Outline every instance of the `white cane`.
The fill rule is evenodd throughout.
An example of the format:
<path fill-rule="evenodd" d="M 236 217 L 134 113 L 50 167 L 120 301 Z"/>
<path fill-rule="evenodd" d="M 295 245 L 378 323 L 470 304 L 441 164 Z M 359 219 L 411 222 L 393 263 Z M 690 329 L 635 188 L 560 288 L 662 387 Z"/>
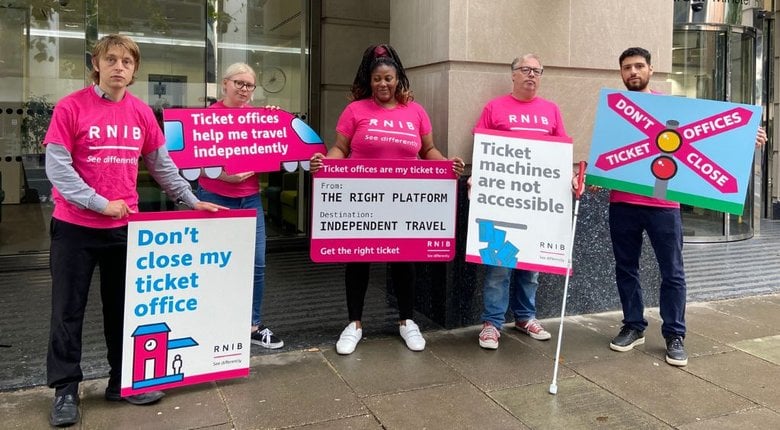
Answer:
<path fill-rule="evenodd" d="M 560 320 L 555 358 L 553 377 L 551 384 L 549 388 L 549 393 L 554 395 L 557 394 L 557 379 L 562 341 L 563 327 L 566 305 L 568 289 L 573 253 L 573 246 L 580 201 L 580 197 L 583 191 L 583 185 L 586 163 L 582 160 L 579 164 L 579 171 L 577 175 L 577 187 L 575 191 L 575 202 L 570 243 L 567 252 L 567 263 Z"/>

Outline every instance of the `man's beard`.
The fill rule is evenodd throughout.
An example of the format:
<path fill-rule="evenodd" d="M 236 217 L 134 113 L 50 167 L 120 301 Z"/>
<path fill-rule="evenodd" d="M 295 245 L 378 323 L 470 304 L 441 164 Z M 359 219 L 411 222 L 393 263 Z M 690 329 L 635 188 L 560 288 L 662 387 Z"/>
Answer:
<path fill-rule="evenodd" d="M 629 91 L 644 91 L 647 87 L 649 83 L 649 80 L 645 81 L 641 79 L 640 78 L 638 82 L 629 80 L 630 81 L 624 81 L 624 83 L 626 87 Z"/>

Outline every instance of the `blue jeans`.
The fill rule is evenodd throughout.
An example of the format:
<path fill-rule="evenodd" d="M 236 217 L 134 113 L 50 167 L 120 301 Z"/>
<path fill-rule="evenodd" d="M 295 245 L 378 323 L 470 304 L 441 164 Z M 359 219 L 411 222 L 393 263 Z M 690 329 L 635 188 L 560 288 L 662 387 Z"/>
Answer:
<path fill-rule="evenodd" d="M 266 238 L 262 201 L 259 193 L 249 196 L 241 198 L 227 197 L 199 188 L 196 196 L 201 200 L 217 204 L 234 209 L 257 209 L 256 236 L 253 291 L 252 304 L 252 318 L 251 323 L 253 326 L 262 324 L 262 317 L 261 312 L 264 289 L 264 285 Z"/>
<path fill-rule="evenodd" d="M 484 310 L 482 316 L 482 322 L 489 322 L 500 330 L 505 321 L 505 316 L 508 308 L 510 306 L 516 322 L 534 319 L 536 315 L 535 298 L 538 287 L 538 272 L 529 271 L 497 266 L 487 266 L 483 289 Z M 514 294 L 510 294 L 510 289 L 514 290 Z"/>
<path fill-rule="evenodd" d="M 639 277 L 639 263 L 643 239 L 643 230 L 647 233 L 655 253 L 662 279 L 659 292 L 660 315 L 663 321 L 662 333 L 665 338 L 674 335 L 685 336 L 686 330 L 685 322 L 686 290 L 682 252 L 683 240 L 680 210 L 676 208 L 663 208 L 617 203 L 612 203 L 609 208 L 609 217 L 610 233 L 616 263 L 615 270 L 616 282 L 623 310 L 623 324 L 633 329 L 644 331 L 649 324 L 643 315 L 644 309 L 642 289 Z"/>

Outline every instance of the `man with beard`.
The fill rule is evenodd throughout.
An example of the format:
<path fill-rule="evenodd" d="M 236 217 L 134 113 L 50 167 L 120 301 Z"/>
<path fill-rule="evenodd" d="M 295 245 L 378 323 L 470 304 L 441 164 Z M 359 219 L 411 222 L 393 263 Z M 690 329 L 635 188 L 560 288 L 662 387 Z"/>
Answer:
<path fill-rule="evenodd" d="M 683 240 L 680 207 L 679 203 L 613 190 L 610 194 L 609 219 L 610 233 L 615 261 L 615 276 L 623 311 L 623 327 L 609 345 L 612 350 L 624 352 L 644 343 L 644 332 L 649 324 L 643 315 L 644 307 L 639 276 L 639 262 L 643 238 L 643 230 L 647 233 L 654 251 L 661 275 L 659 298 L 660 315 L 663 321 L 661 330 L 666 342 L 666 363 L 675 366 L 686 366 L 689 358 L 684 348 L 685 329 L 686 287 L 682 251 Z M 630 91 L 658 94 L 648 87 L 653 71 L 650 52 L 637 46 L 625 50 L 619 57 L 620 71 L 624 85 Z M 764 128 L 759 128 L 756 140 L 756 147 L 762 146 L 767 140 Z"/>
<path fill-rule="evenodd" d="M 654 251 L 661 275 L 660 296 L 660 315 L 663 321 L 661 330 L 666 342 L 666 362 L 674 366 L 686 366 L 688 357 L 684 348 L 685 326 L 686 289 L 682 251 L 683 238 L 680 207 L 680 203 L 613 190 L 610 193 L 609 218 L 610 233 L 615 261 L 615 276 L 623 312 L 623 325 L 619 333 L 610 343 L 610 348 L 615 351 L 626 352 L 644 343 L 644 332 L 649 324 L 643 315 L 644 307 L 639 275 L 639 261 L 643 239 L 643 230 L 647 233 Z M 633 47 L 624 51 L 619 57 L 620 71 L 624 85 L 630 91 L 656 93 L 648 87 L 653 71 L 650 52 L 643 48 Z"/>

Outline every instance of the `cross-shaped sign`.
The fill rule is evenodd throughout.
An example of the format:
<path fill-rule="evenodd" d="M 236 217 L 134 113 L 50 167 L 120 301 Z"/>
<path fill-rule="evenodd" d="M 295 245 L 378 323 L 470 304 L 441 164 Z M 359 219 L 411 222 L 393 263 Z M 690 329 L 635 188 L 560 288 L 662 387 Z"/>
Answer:
<path fill-rule="evenodd" d="M 746 192 L 746 176 L 751 166 L 742 162 L 752 157 L 752 140 L 745 140 L 746 136 L 755 135 L 760 117 L 760 107 L 631 92 L 603 90 L 592 145 L 588 183 L 640 194 L 741 214 L 743 197 L 736 197 Z M 642 134 L 642 138 L 627 145 L 613 145 L 627 135 L 626 125 Z M 697 198 L 698 190 L 690 191 L 686 187 L 710 188 L 707 198 Z M 735 204 L 725 208 L 714 202 L 713 199 L 726 198 Z M 667 190 L 668 183 L 675 177 L 676 190 Z M 656 181 L 649 189 L 645 184 L 648 179 Z M 631 169 L 631 174 L 617 174 L 625 169 Z M 665 121 L 659 119 L 659 112 L 666 116 Z M 701 109 L 702 103 L 709 104 L 706 109 Z M 696 181 L 696 176 L 705 182 Z M 631 180 L 639 183 L 630 185 Z M 693 108 L 689 103 L 697 103 Z"/>
<path fill-rule="evenodd" d="M 696 142 L 747 125 L 752 116 L 752 112 L 740 107 L 729 110 L 674 129 L 663 124 L 621 93 L 614 93 L 607 96 L 608 107 L 648 137 L 648 138 L 600 155 L 596 162 L 597 167 L 605 171 L 620 167 L 635 161 L 660 154 L 668 154 L 672 156 L 660 155 L 651 165 L 651 171 L 658 179 L 665 180 L 671 179 L 677 172 L 676 164 L 671 156 L 677 159 L 722 193 L 737 193 L 738 185 L 733 175 L 691 145 Z"/>

